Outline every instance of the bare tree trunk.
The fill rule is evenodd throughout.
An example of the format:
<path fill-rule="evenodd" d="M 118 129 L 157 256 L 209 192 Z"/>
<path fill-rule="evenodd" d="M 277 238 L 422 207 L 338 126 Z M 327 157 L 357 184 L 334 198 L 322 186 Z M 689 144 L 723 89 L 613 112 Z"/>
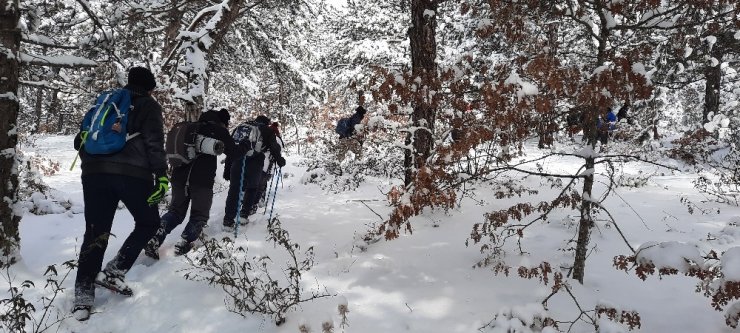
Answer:
<path fill-rule="evenodd" d="M 21 35 L 18 25 L 20 13 L 18 0 L 0 0 L 0 46 L 9 53 L 0 52 L 0 81 L 0 234 L 0 253 L 3 257 L 2 262 L 11 263 L 16 262 L 16 256 L 20 246 L 19 227 L 21 216 L 17 215 L 13 205 L 17 202 L 18 182 L 16 156 L 17 132 L 17 118 L 19 110 L 19 102 L 17 97 L 19 81 L 19 54 Z"/>
<path fill-rule="evenodd" d="M 580 211 L 580 215 L 578 234 L 573 269 L 573 278 L 577 280 L 582 284 L 584 280 L 587 252 L 590 240 L 590 232 L 594 224 L 592 213 L 593 205 L 593 190 L 595 170 L 595 162 L 596 158 L 593 154 L 589 154 L 584 158 L 585 174 Z M 601 129 L 597 125 L 602 106 L 594 102 L 586 110 L 583 127 L 587 146 L 595 152 Z M 595 66 L 597 67 L 601 66 L 606 62 L 607 56 L 607 43 L 609 39 L 610 33 L 608 26 L 608 21 L 601 6 L 604 4 L 599 3 L 600 26 L 596 61 Z"/>
<path fill-rule="evenodd" d="M 57 133 L 61 134 L 63 130 L 63 125 L 62 112 L 59 103 L 59 96 L 58 98 L 59 91 L 58 89 L 54 89 L 51 94 L 50 109 L 50 115 L 56 115 L 59 120 L 57 126 Z M 52 128 L 52 123 L 51 125 L 52 117 L 47 118 L 49 128 Z"/>
<path fill-rule="evenodd" d="M 584 181 L 580 211 L 580 216 L 578 233 L 573 270 L 573 278 L 577 280 L 582 284 L 585 276 L 585 266 L 589 241 L 590 241 L 590 231 L 594 224 L 593 220 L 592 211 L 593 190 L 594 178 L 595 158 L 592 154 L 584 158 L 585 162 L 586 175 Z M 584 138 L 588 147 L 589 145 L 594 151 L 598 141 L 599 129 L 596 124 L 599 114 L 599 108 L 595 106 L 589 106 L 584 111 L 585 115 L 583 119 Z"/>
<path fill-rule="evenodd" d="M 418 170 L 425 165 L 430 156 L 433 145 L 433 136 L 436 111 L 433 95 L 438 91 L 437 67 L 435 62 L 436 56 L 436 18 L 438 4 L 436 0 L 411 0 L 411 11 L 412 25 L 408 32 L 409 33 L 412 65 L 412 74 L 421 79 L 421 87 L 419 87 L 412 117 L 412 126 L 413 130 L 406 138 L 407 145 L 412 145 L 413 151 L 406 150 L 404 155 L 405 181 L 406 186 L 411 184 Z"/>
<path fill-rule="evenodd" d="M 719 111 L 721 79 L 722 77 L 721 64 L 722 54 L 719 47 L 715 45 L 715 47 L 710 53 L 717 61 L 717 66 L 707 66 L 705 70 L 706 87 L 705 88 L 705 103 L 703 111 L 702 124 L 709 122 L 709 114 L 717 115 Z"/>
<path fill-rule="evenodd" d="M 170 4 L 173 8 L 169 11 L 168 18 L 168 24 L 165 30 L 165 35 L 163 49 L 163 54 L 168 55 L 176 45 L 176 39 L 178 35 L 184 12 L 179 9 L 178 5 L 181 0 L 171 0 Z"/>
<path fill-rule="evenodd" d="M 37 87 L 36 101 L 35 104 L 35 126 L 32 132 L 37 134 L 40 130 L 41 120 L 42 116 L 42 112 L 44 93 L 43 88 L 44 87 L 41 86 Z"/>

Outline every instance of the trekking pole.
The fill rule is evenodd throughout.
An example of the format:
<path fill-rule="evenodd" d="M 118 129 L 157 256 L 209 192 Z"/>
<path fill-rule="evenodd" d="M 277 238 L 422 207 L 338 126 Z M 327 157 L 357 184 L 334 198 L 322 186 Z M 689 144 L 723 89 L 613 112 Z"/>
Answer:
<path fill-rule="evenodd" d="M 242 207 L 244 194 L 243 184 L 245 175 L 246 157 L 245 155 L 242 159 L 241 172 L 239 188 L 239 194 L 238 203 L 235 216 L 236 216 L 234 235 L 235 240 L 238 234 L 238 230 L 240 223 L 240 212 Z"/>
<path fill-rule="evenodd" d="M 270 211 L 270 215 L 268 219 L 269 222 L 271 219 L 274 208 L 278 187 L 280 183 L 282 176 L 282 168 L 279 168 L 278 174 L 277 175 L 277 179 L 275 189 L 273 195 L 273 200 L 272 205 Z"/>
<path fill-rule="evenodd" d="M 267 210 L 267 204 L 269 203 L 270 195 L 270 190 L 272 189 L 272 185 L 274 180 L 276 176 L 276 173 L 273 173 L 271 176 L 270 182 L 266 192 L 265 207 L 263 213 L 264 214 L 266 214 Z"/>

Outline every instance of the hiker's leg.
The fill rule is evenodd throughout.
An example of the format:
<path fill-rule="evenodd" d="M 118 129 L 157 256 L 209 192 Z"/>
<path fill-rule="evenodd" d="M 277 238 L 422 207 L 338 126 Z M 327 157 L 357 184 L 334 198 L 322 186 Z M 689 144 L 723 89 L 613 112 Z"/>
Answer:
<path fill-rule="evenodd" d="M 338 142 L 335 149 L 335 158 L 337 162 L 339 162 L 343 161 L 349 148 L 348 145 L 348 138 L 343 138 L 338 140 Z"/>
<path fill-rule="evenodd" d="M 85 223 L 85 232 L 80 250 L 75 286 L 75 305 L 92 306 L 94 299 L 94 279 L 101 268 L 105 251 L 107 247 L 113 220 L 119 201 L 105 174 L 93 174 L 82 176 Z"/>
<path fill-rule="evenodd" d="M 191 187 L 191 194 L 192 202 L 190 218 L 186 226 L 181 235 L 181 237 L 188 242 L 192 242 L 198 239 L 201 234 L 203 229 L 208 222 L 210 209 L 212 204 L 213 195 L 213 191 L 212 187 L 199 187 Z"/>
<path fill-rule="evenodd" d="M 129 234 L 115 258 L 106 265 L 106 270 L 117 274 L 127 272 L 131 267 L 146 244 L 154 235 L 160 225 L 160 220 L 157 205 L 151 206 L 146 202 L 153 186 L 153 181 L 126 176 L 115 176 L 118 181 L 117 191 L 123 203 L 124 203 L 134 219 L 134 230 Z"/>
<path fill-rule="evenodd" d="M 186 179 L 173 176 L 172 183 L 172 196 L 168 211 L 168 212 L 161 217 L 161 227 L 163 230 L 157 232 L 156 237 L 160 244 L 164 241 L 165 237 L 175 228 L 182 223 L 187 213 L 187 210 L 190 203 L 191 197 L 186 190 Z"/>
<path fill-rule="evenodd" d="M 237 215 L 237 211 L 239 202 L 240 191 L 243 187 L 242 171 L 243 165 L 243 158 L 241 158 L 233 161 L 230 172 L 230 183 L 225 204 L 224 221 L 234 221 Z"/>

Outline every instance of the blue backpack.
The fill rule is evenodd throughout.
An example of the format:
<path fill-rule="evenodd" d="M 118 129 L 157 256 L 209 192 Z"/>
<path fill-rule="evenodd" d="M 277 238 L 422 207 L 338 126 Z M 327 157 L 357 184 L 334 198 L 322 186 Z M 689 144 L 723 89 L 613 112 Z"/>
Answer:
<path fill-rule="evenodd" d="M 131 102 L 131 94 L 129 90 L 125 89 L 119 89 L 102 92 L 98 97 L 93 107 L 85 114 L 82 124 L 82 131 L 87 133 L 82 139 L 82 146 L 88 154 L 111 154 L 121 151 L 125 145 L 127 141 L 139 134 L 128 135 L 127 126 L 130 111 L 132 107 Z"/>
<path fill-rule="evenodd" d="M 350 136 L 351 132 L 350 123 L 350 118 L 342 118 L 338 120 L 335 130 L 336 133 L 340 135 L 340 138 L 342 138 Z"/>

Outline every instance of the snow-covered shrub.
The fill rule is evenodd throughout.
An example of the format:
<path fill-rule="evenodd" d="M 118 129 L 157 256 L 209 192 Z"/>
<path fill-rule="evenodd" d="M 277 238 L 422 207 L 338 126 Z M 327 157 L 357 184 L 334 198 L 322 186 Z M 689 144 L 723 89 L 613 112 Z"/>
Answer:
<path fill-rule="evenodd" d="M 558 333 L 557 324 L 549 315 L 541 303 L 533 303 L 521 306 L 517 306 L 500 310 L 493 320 L 486 325 L 481 327 L 480 331 L 494 333 L 534 333 L 538 332 L 545 333 Z"/>
<path fill-rule="evenodd" d="M 640 279 L 645 280 L 651 275 L 658 274 L 661 279 L 668 275 L 676 275 L 681 274 L 699 279 L 695 290 L 711 300 L 711 305 L 716 311 L 721 311 L 727 307 L 725 313 L 726 325 L 737 329 L 740 316 L 740 247 L 732 247 L 719 256 L 716 251 L 711 251 L 705 255 L 701 255 L 696 245 L 672 241 L 659 243 L 655 242 L 649 242 L 641 246 L 635 255 L 629 256 L 621 255 L 614 258 L 613 265 L 618 269 L 626 271 L 633 270 Z"/>
<path fill-rule="evenodd" d="M 8 287 L 7 298 L 0 299 L 0 327 L 4 332 L 15 333 L 31 332 L 36 333 L 44 332 L 59 324 L 71 315 L 68 311 L 63 311 L 57 307 L 57 298 L 66 290 L 62 286 L 71 273 L 77 266 L 76 260 L 70 260 L 60 264 L 64 269 L 63 275 L 60 276 L 56 265 L 49 265 L 43 275 L 47 278 L 44 288 L 48 292 L 36 302 L 27 299 L 24 293 L 36 287 L 32 281 L 26 280 L 17 285 L 13 279 L 16 275 L 10 272 L 12 265 L 7 265 L 0 261 L 0 267 L 1 275 L 5 277 Z"/>
<path fill-rule="evenodd" d="M 251 313 L 257 313 L 271 316 L 278 326 L 284 322 L 286 313 L 303 302 L 329 295 L 315 291 L 305 296 L 301 283 L 302 275 L 314 266 L 314 258 L 313 247 L 309 247 L 303 254 L 303 258 L 299 258 L 300 245 L 291 241 L 288 232 L 282 228 L 279 220 L 276 216 L 268 222 L 268 232 L 267 241 L 284 251 L 288 258 L 288 267 L 280 267 L 275 265 L 269 256 L 250 256 L 248 248 L 236 245 L 231 238 L 205 240 L 202 248 L 193 255 L 186 257 L 191 267 L 184 270 L 186 279 L 204 282 L 212 286 L 220 287 L 226 294 L 226 300 L 229 311 L 244 316 Z"/>
<path fill-rule="evenodd" d="M 82 211 L 81 206 L 72 204 L 61 191 L 53 190 L 44 182 L 43 177 L 52 175 L 60 170 L 60 164 L 47 158 L 35 156 L 31 156 L 21 153 L 18 155 L 21 162 L 19 165 L 19 198 L 22 200 L 20 206 L 29 212 L 38 215 L 63 213 L 71 209 L 73 213 L 78 213 Z"/>
<path fill-rule="evenodd" d="M 637 175 L 622 174 L 615 179 L 615 185 L 622 187 L 628 187 L 637 188 L 647 186 L 648 182 L 652 175 L 650 174 L 644 174 L 641 169 Z"/>

